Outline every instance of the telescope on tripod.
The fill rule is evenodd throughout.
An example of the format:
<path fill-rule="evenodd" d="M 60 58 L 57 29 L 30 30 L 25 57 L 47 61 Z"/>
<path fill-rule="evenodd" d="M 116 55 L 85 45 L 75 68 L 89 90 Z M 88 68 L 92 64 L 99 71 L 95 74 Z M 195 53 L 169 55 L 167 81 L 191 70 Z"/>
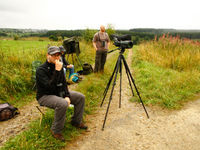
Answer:
<path fill-rule="evenodd" d="M 148 119 L 149 117 L 149 116 L 142 100 L 139 92 L 137 88 L 134 80 L 131 74 L 130 70 L 123 54 L 125 50 L 125 49 L 134 47 L 133 46 L 133 42 L 131 40 L 131 36 L 129 35 L 120 36 L 116 35 L 112 35 L 114 40 L 114 45 L 118 47 L 118 48 L 115 49 L 108 52 L 109 53 L 110 53 L 116 50 L 120 50 L 119 54 L 114 70 L 104 91 L 103 95 L 103 99 L 100 106 L 101 108 L 103 104 L 108 91 L 113 79 L 114 77 L 114 79 L 113 83 L 109 100 L 105 116 L 102 128 L 103 131 L 105 126 L 105 125 L 109 109 L 112 98 L 113 93 L 117 78 L 118 72 L 120 75 L 120 93 L 119 104 L 119 108 L 121 108 L 121 94 L 122 86 L 121 88 L 122 80 L 122 64 L 124 64 L 124 66 L 127 76 L 129 83 L 133 96 L 134 96 L 133 88 L 132 85 L 133 85 L 135 89 L 141 103 L 147 116 Z"/>

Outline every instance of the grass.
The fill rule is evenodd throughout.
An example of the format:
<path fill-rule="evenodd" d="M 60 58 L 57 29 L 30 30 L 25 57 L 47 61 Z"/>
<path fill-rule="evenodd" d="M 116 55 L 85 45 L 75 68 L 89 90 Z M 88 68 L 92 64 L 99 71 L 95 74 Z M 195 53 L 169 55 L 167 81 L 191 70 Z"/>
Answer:
<path fill-rule="evenodd" d="M 157 41 L 154 41 L 140 45 L 135 52 L 132 64 L 134 71 L 134 75 L 136 79 L 136 83 L 140 90 L 144 103 L 150 105 L 159 105 L 159 106 L 171 109 L 178 109 L 182 107 L 184 103 L 196 94 L 200 92 L 200 62 L 199 60 L 200 56 L 200 52 L 199 43 L 188 40 L 181 40 L 177 38 L 163 38 Z M 137 100 L 134 97 L 132 100 L 133 101 Z"/>
<path fill-rule="evenodd" d="M 17 106 L 21 105 L 21 98 L 28 94 L 31 94 L 32 92 L 33 83 L 31 79 L 32 71 L 32 67 L 31 65 L 33 60 L 39 60 L 44 61 L 45 59 L 46 51 L 48 43 L 49 44 L 55 44 L 54 42 L 46 41 L 22 41 L 4 40 L 0 40 L 0 57 L 1 61 L 0 66 L 1 71 L 0 74 L 0 83 L 1 81 L 0 90 L 0 101 L 1 103 L 6 102 L 8 102 Z"/>

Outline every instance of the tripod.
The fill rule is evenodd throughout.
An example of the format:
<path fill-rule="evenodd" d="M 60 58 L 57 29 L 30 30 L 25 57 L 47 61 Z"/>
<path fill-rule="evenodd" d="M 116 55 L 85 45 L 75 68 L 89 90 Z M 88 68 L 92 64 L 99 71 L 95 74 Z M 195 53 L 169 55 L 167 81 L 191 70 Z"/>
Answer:
<path fill-rule="evenodd" d="M 140 94 L 135 84 L 134 80 L 132 76 L 129 68 L 124 56 L 123 55 L 123 54 L 125 50 L 125 48 L 118 48 L 114 50 L 120 50 L 121 50 L 119 55 L 113 72 L 106 87 L 104 92 L 103 95 L 104 96 L 100 106 L 101 108 L 103 104 L 107 93 L 111 83 L 113 79 L 113 76 L 114 78 L 113 84 L 110 96 L 109 101 L 106 112 L 103 125 L 102 128 L 103 131 L 104 129 L 104 128 L 108 113 L 110 105 L 112 99 L 112 95 L 114 90 L 115 84 L 116 86 L 116 82 L 118 71 L 120 74 L 120 91 L 119 104 L 119 108 L 121 108 L 121 91 L 122 87 L 121 89 L 122 79 L 122 60 L 126 71 L 126 72 L 130 87 L 131 87 L 131 90 L 134 97 L 133 88 L 131 84 L 131 82 L 134 86 L 137 94 L 144 109 L 148 119 L 149 117 L 149 116 L 146 109 L 140 96 Z M 112 52 L 113 50 L 109 51 Z M 115 75 L 115 78 L 114 76 Z"/>
<path fill-rule="evenodd" d="M 79 64 L 81 67 L 82 69 L 83 67 L 83 66 L 80 59 L 79 58 L 78 54 L 76 54 L 76 59 Z M 67 54 L 67 62 L 69 58 L 69 55 L 71 55 L 72 61 L 73 66 L 75 64 L 74 60 L 73 53 L 71 54 Z"/>

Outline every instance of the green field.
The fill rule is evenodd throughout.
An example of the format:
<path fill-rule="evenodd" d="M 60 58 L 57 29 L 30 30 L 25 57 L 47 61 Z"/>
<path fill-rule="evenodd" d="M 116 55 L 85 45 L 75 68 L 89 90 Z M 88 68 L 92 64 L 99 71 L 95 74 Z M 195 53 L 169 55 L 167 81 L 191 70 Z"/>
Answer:
<path fill-rule="evenodd" d="M 164 37 L 166 38 L 161 38 L 157 41 L 148 42 L 140 45 L 135 53 L 132 65 L 135 71 L 136 81 L 142 92 L 143 99 L 146 104 L 153 105 L 158 105 L 167 108 L 174 109 L 181 108 L 185 102 L 192 98 L 200 92 L 200 42 L 196 42 L 189 40 L 182 40 L 178 38 L 174 38 L 170 37 L 168 38 Z"/>

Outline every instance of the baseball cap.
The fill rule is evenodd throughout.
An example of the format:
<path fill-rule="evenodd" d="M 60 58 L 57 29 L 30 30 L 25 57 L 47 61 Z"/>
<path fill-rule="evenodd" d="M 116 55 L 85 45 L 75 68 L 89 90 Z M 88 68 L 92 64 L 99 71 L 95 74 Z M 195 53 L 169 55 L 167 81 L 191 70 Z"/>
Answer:
<path fill-rule="evenodd" d="M 48 54 L 52 55 L 57 53 L 61 53 L 59 47 L 55 46 L 52 46 L 48 48 Z"/>
<path fill-rule="evenodd" d="M 63 46 L 59 46 L 60 51 L 65 53 L 66 51 Z"/>

